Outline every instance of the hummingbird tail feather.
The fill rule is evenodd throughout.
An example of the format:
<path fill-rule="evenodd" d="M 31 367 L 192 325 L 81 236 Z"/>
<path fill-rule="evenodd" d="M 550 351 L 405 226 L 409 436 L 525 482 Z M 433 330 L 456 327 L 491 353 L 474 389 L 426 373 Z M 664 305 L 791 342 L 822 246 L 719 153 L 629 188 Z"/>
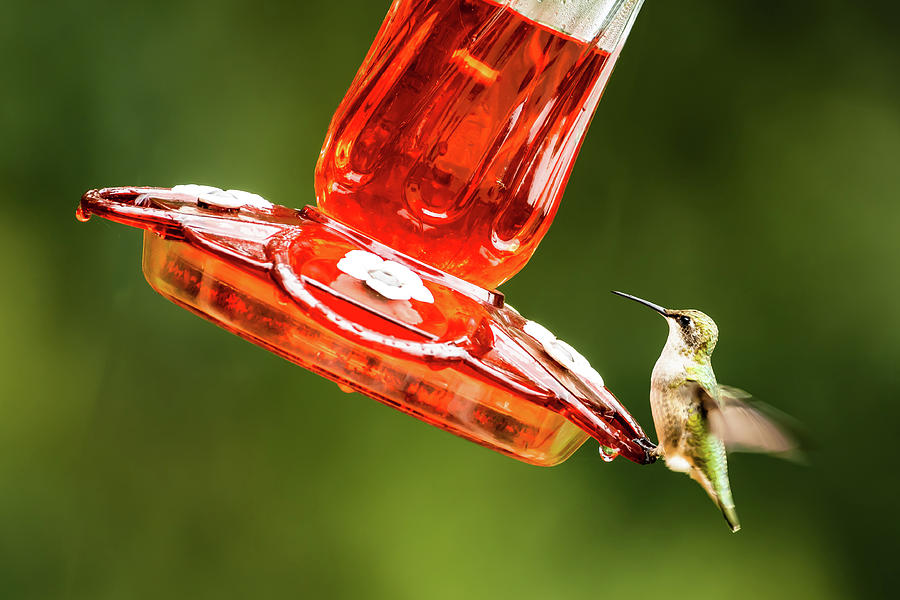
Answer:
<path fill-rule="evenodd" d="M 719 508 L 733 533 L 739 531 L 741 527 L 732 496 L 729 483 L 726 476 L 718 481 L 718 489 L 703 471 L 695 468 L 691 472 L 691 476 L 694 480 L 699 482 L 712 500 Z"/>
<path fill-rule="evenodd" d="M 728 506 L 723 503 L 719 503 L 720 508 L 724 517 L 731 529 L 732 533 L 738 532 L 741 528 L 740 522 L 734 506 Z"/>

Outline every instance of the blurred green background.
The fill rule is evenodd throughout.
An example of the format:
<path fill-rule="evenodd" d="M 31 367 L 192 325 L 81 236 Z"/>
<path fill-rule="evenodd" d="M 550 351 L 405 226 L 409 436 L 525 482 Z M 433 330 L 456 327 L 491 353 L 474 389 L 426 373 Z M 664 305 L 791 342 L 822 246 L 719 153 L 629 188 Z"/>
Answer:
<path fill-rule="evenodd" d="M 560 598 L 564 597 L 823 598 L 878 597 L 896 591 L 900 329 L 900 49 L 895 2 L 647 1 L 597 114 L 554 226 L 530 265 L 502 289 L 515 306 L 582 350 L 649 432 L 648 375 L 666 334 L 661 319 L 607 293 L 620 288 L 670 306 L 702 308 L 717 320 L 723 333 L 714 361 L 720 380 L 742 387 L 802 420 L 815 444 L 808 468 L 754 455 L 733 455 L 732 482 L 745 530 L 733 536 L 697 484 L 662 467 L 600 462 L 592 441 L 561 467 L 538 469 L 480 448 L 336 386 L 218 329 L 158 297 L 141 279 L 139 231 L 99 220 L 79 225 L 73 213 L 81 192 L 94 186 L 202 183 L 252 190 L 285 205 L 312 203 L 312 171 L 326 127 L 387 10 L 388 0 L 333 0 L 329 2 L 163 1 L 137 4 L 96 0 L 4 3 L 0 22 L 0 274 L 0 598 Z"/>

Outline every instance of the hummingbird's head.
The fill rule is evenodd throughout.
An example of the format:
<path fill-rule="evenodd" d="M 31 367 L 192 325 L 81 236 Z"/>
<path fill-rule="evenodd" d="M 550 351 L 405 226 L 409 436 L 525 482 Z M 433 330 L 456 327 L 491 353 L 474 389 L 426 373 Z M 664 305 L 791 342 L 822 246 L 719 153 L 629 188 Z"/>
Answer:
<path fill-rule="evenodd" d="M 691 309 L 683 310 L 670 310 L 664 315 L 669 323 L 670 331 L 670 337 L 676 338 L 683 344 L 683 348 L 691 354 L 705 356 L 711 355 L 716 345 L 718 337 L 718 329 L 714 321 L 703 312 Z"/>
<path fill-rule="evenodd" d="M 613 290 L 614 294 L 633 300 L 650 308 L 661 314 L 668 321 L 670 333 L 667 344 L 673 344 L 680 353 L 702 357 L 711 355 L 716 345 L 718 337 L 718 329 L 712 318 L 700 311 L 689 309 L 671 310 L 634 296 Z"/>

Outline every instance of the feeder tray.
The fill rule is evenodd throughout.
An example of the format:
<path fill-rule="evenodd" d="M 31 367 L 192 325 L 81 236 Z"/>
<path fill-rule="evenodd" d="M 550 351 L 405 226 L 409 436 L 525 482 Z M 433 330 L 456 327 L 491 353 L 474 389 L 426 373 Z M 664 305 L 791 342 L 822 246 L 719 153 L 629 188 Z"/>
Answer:
<path fill-rule="evenodd" d="M 484 289 L 405 255 L 310 206 L 299 210 L 271 204 L 254 194 L 197 186 L 178 186 L 172 189 L 126 187 L 87 191 L 77 213 L 83 221 L 95 214 L 110 220 L 144 229 L 143 271 L 150 285 L 165 297 L 216 324 L 295 363 L 335 381 L 344 391 L 357 391 L 450 432 L 529 463 L 548 466 L 564 461 L 591 435 L 601 444 L 601 456 L 608 461 L 620 454 L 637 463 L 651 463 L 653 444 L 580 353 L 505 303 L 502 293 Z"/>

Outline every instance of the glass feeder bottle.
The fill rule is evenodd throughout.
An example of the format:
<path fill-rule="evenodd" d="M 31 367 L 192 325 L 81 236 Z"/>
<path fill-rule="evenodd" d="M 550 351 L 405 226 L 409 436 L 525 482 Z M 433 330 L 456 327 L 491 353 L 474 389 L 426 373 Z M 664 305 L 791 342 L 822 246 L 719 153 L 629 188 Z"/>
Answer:
<path fill-rule="evenodd" d="M 508 280 L 526 264 L 551 224 L 588 125 L 643 0 L 396 0 L 332 121 L 316 169 L 316 195 L 322 211 L 413 257 L 487 289 Z"/>

